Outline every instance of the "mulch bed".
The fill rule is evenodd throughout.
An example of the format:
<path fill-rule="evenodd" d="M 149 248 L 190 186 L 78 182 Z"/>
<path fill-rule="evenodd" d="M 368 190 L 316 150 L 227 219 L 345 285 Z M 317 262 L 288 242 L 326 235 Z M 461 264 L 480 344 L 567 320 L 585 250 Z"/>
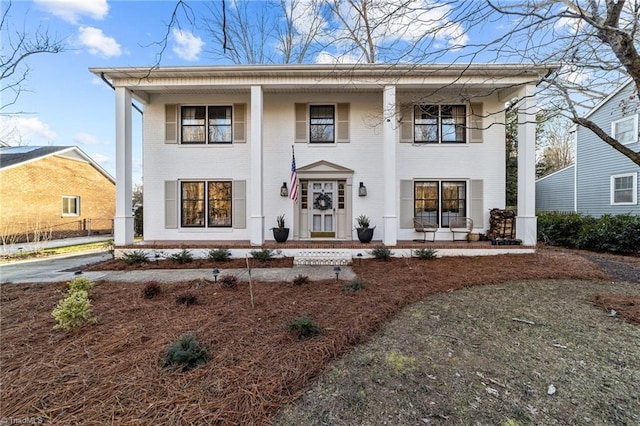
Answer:
<path fill-rule="evenodd" d="M 289 283 L 253 283 L 257 307 L 251 308 L 247 283 L 243 283 L 232 289 L 225 289 L 213 283 L 183 282 L 162 285 L 163 293 L 150 301 L 140 295 L 145 283 L 120 283 L 98 282 L 91 292 L 93 314 L 98 322 L 67 333 L 52 329 L 54 322 L 51 312 L 62 295 L 65 284 L 2 285 L 2 334 L 0 408 L 1 416 L 17 418 L 35 417 L 54 424 L 269 424 L 279 407 L 296 399 L 329 361 L 374 334 L 383 322 L 407 305 L 433 294 L 472 286 L 531 279 L 563 279 L 606 280 L 610 278 L 595 264 L 579 256 L 562 252 L 542 252 L 531 255 L 506 255 L 479 257 L 450 257 L 425 262 L 417 259 L 365 260 L 352 265 L 358 277 L 366 282 L 366 289 L 358 291 L 343 290 L 345 283 L 333 280 L 319 281 L 299 286 Z M 210 359 L 207 363 L 185 373 L 161 367 L 162 352 L 184 333 L 192 333 L 208 350 Z M 303 314 L 308 314 L 324 328 L 321 336 L 307 340 L 298 340 L 287 331 L 286 323 Z M 176 297 L 188 288 L 197 295 L 198 304 L 190 306 L 176 305 Z"/>
<path fill-rule="evenodd" d="M 147 262 L 129 265 L 119 259 L 115 259 L 92 265 L 85 269 L 86 271 L 131 270 L 175 269 L 210 269 L 214 268 L 225 269 L 239 269 L 247 267 L 247 259 L 241 258 L 236 259 L 229 259 L 225 261 L 212 261 L 208 259 L 194 259 L 191 262 L 181 263 L 168 259 L 162 259 L 157 261 L 151 260 Z M 251 268 L 270 268 L 293 267 L 293 257 L 274 257 L 265 261 L 259 261 L 250 257 L 249 262 Z"/>

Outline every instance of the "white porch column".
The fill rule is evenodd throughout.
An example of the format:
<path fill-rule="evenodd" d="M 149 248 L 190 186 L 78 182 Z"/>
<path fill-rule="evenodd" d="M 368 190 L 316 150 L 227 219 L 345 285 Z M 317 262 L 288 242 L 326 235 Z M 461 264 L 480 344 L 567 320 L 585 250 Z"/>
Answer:
<path fill-rule="evenodd" d="M 398 201 L 397 192 L 396 167 L 396 144 L 398 140 L 398 127 L 396 119 L 396 86 L 385 86 L 383 93 L 383 180 L 383 244 L 389 246 L 393 246 L 397 244 L 397 228 L 398 224 L 397 213 L 397 205 Z"/>
<path fill-rule="evenodd" d="M 535 144 L 536 114 L 537 110 L 535 98 L 535 85 L 529 84 L 522 89 L 519 95 L 521 99 L 518 105 L 518 196 L 517 200 L 518 204 L 516 220 L 516 238 L 521 239 L 524 245 L 537 245 L 537 219 L 535 213 Z"/>
<path fill-rule="evenodd" d="M 250 208 L 250 219 L 249 223 L 250 241 L 251 245 L 262 245 L 264 242 L 264 224 L 263 201 L 263 92 L 261 86 L 251 86 L 251 101 L 250 146 L 250 171 L 249 194 L 248 200 Z"/>
<path fill-rule="evenodd" d="M 115 117 L 116 125 L 116 201 L 114 223 L 114 242 L 116 246 L 132 244 L 134 240 L 134 224 L 132 208 L 132 101 L 130 91 L 124 87 L 115 87 L 116 111 Z"/>

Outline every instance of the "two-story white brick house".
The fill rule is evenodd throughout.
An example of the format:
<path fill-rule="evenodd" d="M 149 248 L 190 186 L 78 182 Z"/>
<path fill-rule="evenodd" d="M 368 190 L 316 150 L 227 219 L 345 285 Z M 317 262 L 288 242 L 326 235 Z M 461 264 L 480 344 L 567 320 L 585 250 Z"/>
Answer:
<path fill-rule="evenodd" d="M 108 80 L 115 88 L 116 118 L 117 200 L 115 226 L 116 246 L 133 243 L 133 221 L 131 213 L 132 137 L 131 133 L 132 97 L 144 104 L 143 134 L 144 178 L 144 237 L 146 241 L 246 241 L 258 246 L 273 238 L 270 228 L 276 226 L 276 217 L 284 213 L 293 240 L 353 240 L 356 216 L 369 215 L 378 240 L 389 247 L 417 237 L 412 217 L 427 217 L 439 225 L 436 240 L 451 240 L 448 222 L 453 216 L 471 217 L 478 233 L 488 228 L 489 209 L 505 207 L 505 103 L 519 97 L 519 170 L 517 236 L 526 246 L 536 244 L 535 191 L 535 88 L 541 77 L 548 73 L 548 68 L 509 64 L 447 65 L 368 65 L 311 65 L 136 68 L 92 68 L 91 72 Z M 295 151 L 298 196 L 295 201 L 290 198 L 292 147 Z"/>

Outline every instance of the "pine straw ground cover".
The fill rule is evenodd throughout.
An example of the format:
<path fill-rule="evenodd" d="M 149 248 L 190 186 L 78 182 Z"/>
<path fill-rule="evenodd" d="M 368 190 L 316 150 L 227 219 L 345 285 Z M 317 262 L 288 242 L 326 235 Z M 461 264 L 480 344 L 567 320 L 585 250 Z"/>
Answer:
<path fill-rule="evenodd" d="M 142 298 L 143 283 L 120 283 L 98 282 L 91 292 L 96 323 L 68 333 L 52 329 L 54 323 L 51 312 L 60 298 L 64 284 L 2 285 L 1 316 L 2 330 L 0 416 L 21 419 L 33 417 L 58 424 L 269 424 L 282 406 L 295 400 L 330 361 L 354 346 L 365 341 L 402 308 L 431 295 L 474 286 L 500 283 L 504 286 L 527 279 L 568 279 L 595 280 L 601 283 L 602 293 L 608 292 L 607 277 L 594 263 L 575 255 L 561 252 L 541 252 L 534 255 L 513 255 L 443 258 L 432 261 L 414 259 L 366 260 L 352 266 L 359 277 L 366 282 L 366 288 L 359 291 L 344 291 L 344 282 L 318 281 L 299 286 L 288 283 L 253 283 L 257 306 L 252 310 L 249 301 L 248 285 L 244 282 L 233 289 L 224 289 L 211 282 L 180 282 L 178 271 L 176 283 L 162 285 L 162 295 L 151 300 Z M 186 332 L 192 333 L 209 350 L 209 362 L 185 373 L 161 367 L 162 352 Z M 306 312 L 323 328 L 322 336 L 300 341 L 287 332 L 286 323 Z M 188 289 L 196 294 L 199 303 L 191 306 L 176 305 L 176 296 Z"/>

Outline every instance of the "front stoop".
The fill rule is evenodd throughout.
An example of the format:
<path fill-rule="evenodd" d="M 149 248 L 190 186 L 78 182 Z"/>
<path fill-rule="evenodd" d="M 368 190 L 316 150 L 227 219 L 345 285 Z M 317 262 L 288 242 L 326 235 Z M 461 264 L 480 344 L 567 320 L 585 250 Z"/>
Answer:
<path fill-rule="evenodd" d="M 295 255 L 293 261 L 294 265 L 307 265 L 311 266 L 316 265 L 350 265 L 352 261 L 351 253 L 349 251 L 329 250 L 300 250 Z"/>

